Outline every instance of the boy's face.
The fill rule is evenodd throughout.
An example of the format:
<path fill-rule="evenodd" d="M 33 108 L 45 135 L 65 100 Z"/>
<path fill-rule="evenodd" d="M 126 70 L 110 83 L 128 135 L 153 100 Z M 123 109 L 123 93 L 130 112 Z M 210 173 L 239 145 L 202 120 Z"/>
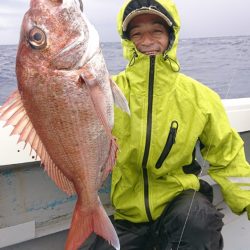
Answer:
<path fill-rule="evenodd" d="M 169 44 L 169 37 L 168 33 L 166 29 L 166 24 L 163 19 L 156 15 L 152 14 L 141 14 L 132 19 L 128 27 L 130 40 L 134 43 L 137 49 L 142 53 L 149 55 L 154 55 L 162 53 L 166 50 Z"/>

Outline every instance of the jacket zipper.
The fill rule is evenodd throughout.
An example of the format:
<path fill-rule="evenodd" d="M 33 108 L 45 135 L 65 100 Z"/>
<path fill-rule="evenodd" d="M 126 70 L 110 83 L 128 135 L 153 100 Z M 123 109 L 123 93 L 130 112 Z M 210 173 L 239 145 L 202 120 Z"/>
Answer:
<path fill-rule="evenodd" d="M 142 164 L 143 173 L 144 185 L 144 198 L 146 213 L 149 221 L 153 221 L 149 206 L 149 195 L 148 176 L 147 165 L 150 147 L 151 138 L 152 122 L 152 117 L 153 97 L 154 76 L 155 70 L 155 56 L 150 56 L 150 63 L 149 78 L 148 99 L 148 103 L 147 122 L 146 141 L 145 146 L 143 159 Z"/>
<path fill-rule="evenodd" d="M 176 121 L 172 121 L 170 128 L 169 134 L 164 148 L 156 164 L 156 168 L 159 169 L 162 165 L 164 161 L 167 157 L 170 152 L 172 147 L 175 142 L 175 140 L 178 128 L 178 122 Z"/>

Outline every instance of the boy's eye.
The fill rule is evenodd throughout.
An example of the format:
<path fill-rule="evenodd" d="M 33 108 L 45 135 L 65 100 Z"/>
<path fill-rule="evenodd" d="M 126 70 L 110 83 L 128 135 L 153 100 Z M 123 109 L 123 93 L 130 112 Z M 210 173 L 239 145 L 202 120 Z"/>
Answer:
<path fill-rule="evenodd" d="M 164 33 L 165 32 L 164 28 L 160 27 L 156 27 L 153 31 L 155 33 Z"/>
<path fill-rule="evenodd" d="M 140 32 L 131 32 L 130 34 L 130 38 L 139 38 L 140 36 Z"/>
<path fill-rule="evenodd" d="M 158 33 L 162 33 L 162 30 L 156 30 L 153 32 Z"/>

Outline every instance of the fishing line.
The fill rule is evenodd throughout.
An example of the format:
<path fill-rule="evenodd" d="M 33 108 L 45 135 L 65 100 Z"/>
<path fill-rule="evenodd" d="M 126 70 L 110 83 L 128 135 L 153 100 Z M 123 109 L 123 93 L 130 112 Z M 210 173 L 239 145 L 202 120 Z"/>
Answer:
<path fill-rule="evenodd" d="M 188 220 L 191 212 L 195 196 L 197 192 L 195 189 L 192 197 L 190 205 L 181 233 L 177 248 L 176 250 L 179 250 L 180 244 L 182 240 L 185 229 L 187 225 Z M 235 67 L 233 73 L 232 73 L 229 81 L 228 82 L 228 87 L 226 93 L 225 99 L 227 99 L 231 89 L 232 82 L 236 75 L 237 70 L 238 72 L 238 67 Z M 208 157 L 211 147 L 214 136 L 212 136 L 209 145 L 206 156 L 204 158 L 203 156 L 202 168 L 201 166 L 201 171 L 198 176 L 198 178 L 202 176 L 203 170 L 205 167 L 206 162 L 204 159 Z M 240 62 L 242 58 L 243 54 L 243 46 L 245 47 L 248 40 L 249 39 L 245 38 L 246 40 L 244 41 L 242 37 L 241 43 L 242 43 L 240 47 L 240 53 L 238 58 L 238 62 Z M 239 63 L 236 65 L 239 66 Z M 171 250 L 173 250 L 172 247 Z"/>

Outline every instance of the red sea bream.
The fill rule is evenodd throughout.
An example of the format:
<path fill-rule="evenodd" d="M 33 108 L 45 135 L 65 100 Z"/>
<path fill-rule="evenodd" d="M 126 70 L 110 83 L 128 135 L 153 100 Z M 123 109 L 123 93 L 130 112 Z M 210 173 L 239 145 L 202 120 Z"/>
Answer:
<path fill-rule="evenodd" d="M 60 189 L 70 195 L 76 193 L 78 197 L 72 219 L 71 225 L 66 244 L 65 249 L 69 250 L 78 249 L 91 233 L 94 232 L 102 237 L 115 247 L 115 249 L 120 249 L 119 241 L 115 231 L 98 197 L 98 190 L 111 170 L 115 163 L 117 148 L 116 140 L 111 133 L 114 119 L 113 114 L 113 106 L 114 102 L 125 111 L 129 113 L 128 105 L 124 96 L 109 76 L 99 45 L 99 38 L 95 29 L 90 23 L 83 12 L 82 0 L 32 0 L 28 11 L 25 15 L 23 20 L 18 51 L 16 61 L 16 72 L 18 83 L 18 90 L 12 94 L 0 110 L 0 119 L 6 121 L 6 125 L 10 125 L 14 127 L 12 134 L 20 134 L 20 140 L 30 144 L 40 158 L 43 165 L 48 174 Z"/>

